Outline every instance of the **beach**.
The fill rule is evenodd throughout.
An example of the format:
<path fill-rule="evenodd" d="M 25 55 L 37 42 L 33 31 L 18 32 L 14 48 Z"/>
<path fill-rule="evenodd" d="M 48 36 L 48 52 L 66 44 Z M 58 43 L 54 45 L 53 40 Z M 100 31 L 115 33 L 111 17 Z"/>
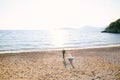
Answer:
<path fill-rule="evenodd" d="M 63 63 L 63 59 L 62 50 L 55 50 L 37 51 L 25 52 L 7 53 L 1 53 L 0 56 L 0 80 L 120 80 L 120 46 L 113 46 L 109 47 L 102 47 L 92 48 L 74 49 L 70 49 L 66 50 L 66 54 L 65 58 L 66 62 L 66 69 Z M 73 62 L 73 64 L 75 68 L 72 68 L 68 59 L 67 58 L 67 54 L 69 53 L 74 57 Z"/>

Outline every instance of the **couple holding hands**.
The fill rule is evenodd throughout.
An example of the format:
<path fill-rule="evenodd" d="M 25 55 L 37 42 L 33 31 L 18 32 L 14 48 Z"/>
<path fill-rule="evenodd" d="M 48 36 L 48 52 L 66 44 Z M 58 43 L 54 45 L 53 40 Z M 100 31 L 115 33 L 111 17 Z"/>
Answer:
<path fill-rule="evenodd" d="M 71 68 L 75 68 L 73 64 L 73 61 L 74 57 L 71 57 L 73 56 L 69 53 L 67 53 L 68 57 L 67 58 L 70 63 L 70 65 L 73 67 Z M 67 66 L 66 59 L 66 50 L 63 49 L 62 51 L 63 57 L 63 63 L 66 69 Z"/>

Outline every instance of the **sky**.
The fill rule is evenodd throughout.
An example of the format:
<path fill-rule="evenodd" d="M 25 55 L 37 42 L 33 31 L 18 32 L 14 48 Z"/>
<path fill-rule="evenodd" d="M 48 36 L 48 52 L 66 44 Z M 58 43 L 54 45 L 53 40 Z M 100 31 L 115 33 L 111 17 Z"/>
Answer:
<path fill-rule="evenodd" d="M 107 26 L 110 22 L 114 21 L 119 18 L 120 18 L 120 0 L 0 0 L 0 29 L 40 29 L 44 28 L 49 29 L 55 28 L 70 27 L 76 27 L 91 26 L 100 27 Z"/>

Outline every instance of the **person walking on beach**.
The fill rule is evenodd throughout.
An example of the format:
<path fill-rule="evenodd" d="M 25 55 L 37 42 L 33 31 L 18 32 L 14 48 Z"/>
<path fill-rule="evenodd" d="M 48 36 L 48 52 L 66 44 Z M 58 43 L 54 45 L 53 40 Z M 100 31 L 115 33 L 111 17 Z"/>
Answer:
<path fill-rule="evenodd" d="M 67 64 L 66 63 L 65 56 L 65 52 L 66 52 L 63 48 L 62 52 L 63 56 L 63 63 L 66 69 Z"/>
<path fill-rule="evenodd" d="M 73 55 L 69 54 L 68 57 L 68 59 L 73 69 L 74 68 L 75 68 L 73 64 L 73 59 L 75 58 L 71 56 Z"/>
<path fill-rule="evenodd" d="M 63 59 L 65 59 L 65 52 L 64 48 L 62 52 L 63 54 Z"/>

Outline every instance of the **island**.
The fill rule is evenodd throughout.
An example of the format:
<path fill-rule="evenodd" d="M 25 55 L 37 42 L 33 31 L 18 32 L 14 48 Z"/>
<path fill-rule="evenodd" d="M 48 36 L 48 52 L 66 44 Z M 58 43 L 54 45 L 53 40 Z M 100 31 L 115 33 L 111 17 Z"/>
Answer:
<path fill-rule="evenodd" d="M 107 28 L 106 27 L 104 31 L 101 32 L 114 33 L 120 33 L 120 19 L 118 19 L 115 21 L 110 23 L 108 27 Z"/>

